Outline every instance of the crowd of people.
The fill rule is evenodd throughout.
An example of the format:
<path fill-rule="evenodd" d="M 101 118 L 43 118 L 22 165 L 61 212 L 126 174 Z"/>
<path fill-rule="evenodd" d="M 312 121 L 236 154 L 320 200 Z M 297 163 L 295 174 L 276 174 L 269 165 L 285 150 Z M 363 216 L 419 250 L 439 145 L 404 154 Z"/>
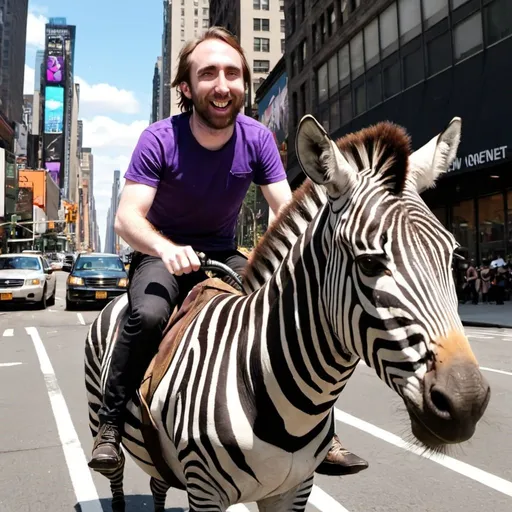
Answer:
<path fill-rule="evenodd" d="M 476 265 L 474 258 L 468 261 L 465 265 L 461 265 L 461 270 L 458 274 L 458 282 L 459 300 L 463 303 L 470 302 L 477 305 L 479 302 L 486 303 L 493 303 L 497 305 L 503 305 L 505 300 L 510 300 L 512 289 L 512 262 L 504 260 L 500 255 L 490 261 L 483 259 L 481 265 Z"/>

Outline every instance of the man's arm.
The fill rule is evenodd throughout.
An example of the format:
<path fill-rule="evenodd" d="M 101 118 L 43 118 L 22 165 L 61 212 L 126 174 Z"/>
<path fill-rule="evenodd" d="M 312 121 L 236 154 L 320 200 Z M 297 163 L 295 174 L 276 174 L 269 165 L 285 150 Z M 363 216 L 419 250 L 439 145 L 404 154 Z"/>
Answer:
<path fill-rule="evenodd" d="M 151 186 L 127 180 L 122 192 L 115 221 L 115 232 L 134 249 L 143 253 L 161 258 L 170 272 L 177 275 L 198 270 L 200 266 L 199 259 L 191 247 L 177 245 L 156 231 L 152 224 L 145 218 L 153 202 L 157 189 Z"/>
<path fill-rule="evenodd" d="M 292 198 L 292 192 L 288 182 L 285 178 L 284 180 L 265 185 L 261 185 L 262 192 L 273 214 L 277 217 L 280 211 L 285 205 L 289 203 Z"/>

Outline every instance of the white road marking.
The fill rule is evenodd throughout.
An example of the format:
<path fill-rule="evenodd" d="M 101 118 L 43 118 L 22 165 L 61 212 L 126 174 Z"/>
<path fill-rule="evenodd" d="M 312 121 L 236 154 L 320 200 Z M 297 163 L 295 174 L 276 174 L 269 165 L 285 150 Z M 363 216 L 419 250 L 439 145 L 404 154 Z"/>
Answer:
<path fill-rule="evenodd" d="M 12 362 L 10 363 L 0 363 L 0 367 L 9 367 L 21 365 L 24 363 L 20 362 Z"/>
<path fill-rule="evenodd" d="M 249 511 L 249 510 L 245 505 L 241 504 L 235 504 L 237 505 L 233 505 L 227 509 L 227 512 L 242 512 Z"/>
<path fill-rule="evenodd" d="M 512 376 L 512 372 L 510 372 L 502 370 L 490 368 L 480 366 L 481 371 L 482 370 L 505 375 Z"/>
<path fill-rule="evenodd" d="M 415 446 L 408 443 L 398 436 L 336 408 L 335 409 L 335 416 L 336 420 L 354 427 L 376 437 L 393 445 L 437 463 L 451 470 L 469 478 L 506 495 L 512 497 L 512 482 L 506 480 L 497 476 L 465 463 L 448 456 L 437 454 L 425 454 L 424 449 Z"/>
<path fill-rule="evenodd" d="M 349 511 L 328 494 L 320 488 L 314 484 L 311 494 L 309 498 L 308 503 L 312 505 L 317 509 L 322 512 L 347 512 Z"/>
<path fill-rule="evenodd" d="M 3 334 L 4 337 L 12 337 L 14 334 L 14 330 L 12 329 L 5 329 L 4 333 Z"/>
<path fill-rule="evenodd" d="M 87 462 L 65 401 L 61 391 L 52 365 L 36 327 L 27 327 L 26 332 L 32 339 L 40 364 L 58 431 L 68 469 L 76 497 L 82 512 L 99 512 L 103 511 Z"/>
<path fill-rule="evenodd" d="M 499 336 L 502 337 L 509 337 L 511 336 L 510 332 L 504 333 L 505 332 L 491 331 L 485 331 L 471 330 L 466 332 L 470 333 L 468 334 L 475 335 L 481 335 L 481 337 L 492 335 L 491 337 Z"/>
<path fill-rule="evenodd" d="M 77 313 L 77 316 L 79 321 L 81 325 L 86 325 L 85 322 L 83 315 L 81 313 Z"/>
<path fill-rule="evenodd" d="M 476 334 L 467 334 L 467 337 L 470 339 L 493 339 L 496 337 L 492 336 Z"/>

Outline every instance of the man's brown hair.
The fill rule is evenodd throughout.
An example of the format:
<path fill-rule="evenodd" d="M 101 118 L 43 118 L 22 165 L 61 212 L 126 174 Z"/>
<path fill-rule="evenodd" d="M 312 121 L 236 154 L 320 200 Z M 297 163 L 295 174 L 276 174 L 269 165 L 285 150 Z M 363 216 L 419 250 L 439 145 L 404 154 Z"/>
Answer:
<path fill-rule="evenodd" d="M 246 88 L 250 82 L 250 70 L 243 50 L 235 36 L 224 27 L 210 27 L 203 35 L 185 44 L 180 52 L 179 57 L 176 75 L 171 85 L 176 88 L 180 97 L 178 104 L 182 112 L 190 112 L 193 108 L 193 103 L 191 99 L 187 98 L 180 88 L 180 83 L 185 82 L 191 86 L 190 77 L 190 71 L 191 67 L 190 56 L 197 46 L 204 41 L 211 39 L 219 40 L 229 45 L 237 51 L 241 57 L 243 77 Z"/>

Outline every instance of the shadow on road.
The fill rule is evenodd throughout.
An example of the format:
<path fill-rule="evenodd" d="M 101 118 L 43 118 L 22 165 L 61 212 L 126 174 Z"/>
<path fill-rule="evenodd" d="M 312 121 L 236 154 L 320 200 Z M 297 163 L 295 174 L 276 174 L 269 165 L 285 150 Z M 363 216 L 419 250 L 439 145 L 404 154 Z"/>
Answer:
<path fill-rule="evenodd" d="M 151 495 L 125 495 L 126 508 L 126 512 L 130 512 L 143 511 L 154 512 L 153 499 Z M 77 512 L 88 512 L 91 508 L 92 502 L 84 502 L 75 504 L 74 509 Z M 112 512 L 111 502 L 111 498 L 103 498 L 99 500 L 102 508 L 103 512 Z M 189 509 L 177 508 L 166 508 L 164 512 L 184 512 Z"/>

